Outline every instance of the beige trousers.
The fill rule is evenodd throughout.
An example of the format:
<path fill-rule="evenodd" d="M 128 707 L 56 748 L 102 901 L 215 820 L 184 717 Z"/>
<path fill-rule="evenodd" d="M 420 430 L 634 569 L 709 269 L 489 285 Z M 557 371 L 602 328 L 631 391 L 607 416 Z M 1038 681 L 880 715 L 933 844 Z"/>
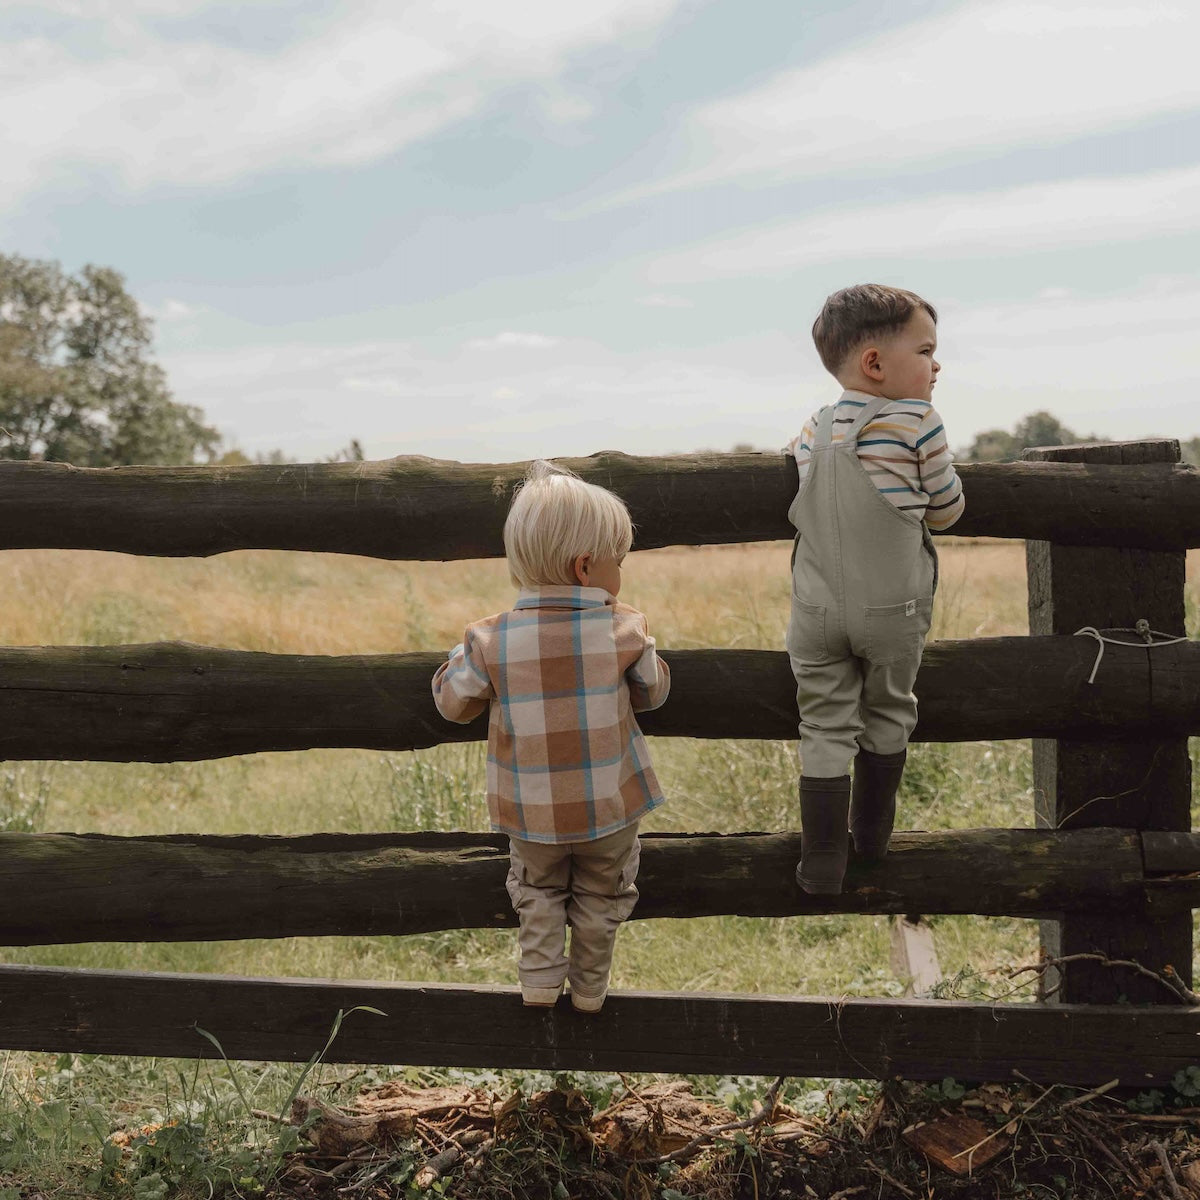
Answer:
<path fill-rule="evenodd" d="M 875 754 L 890 755 L 905 749 L 917 720 L 917 704 L 913 689 L 925 638 L 919 627 L 911 637 L 915 649 L 897 662 L 879 663 L 849 655 L 820 662 L 807 662 L 797 674 L 797 696 L 801 717 L 801 759 L 804 774 L 829 778 L 847 774 L 860 747 Z M 789 636 L 798 639 L 797 623 L 794 619 Z"/>
<path fill-rule="evenodd" d="M 506 886 L 519 920 L 519 979 L 524 987 L 557 988 L 567 979 L 575 996 L 600 999 L 607 989 L 617 928 L 631 913 L 639 896 L 635 884 L 640 858 L 637 822 L 622 830 L 597 840 L 560 844 L 541 844 L 510 838 L 510 868 Z M 565 952 L 567 924 L 572 927 L 569 960 Z"/>

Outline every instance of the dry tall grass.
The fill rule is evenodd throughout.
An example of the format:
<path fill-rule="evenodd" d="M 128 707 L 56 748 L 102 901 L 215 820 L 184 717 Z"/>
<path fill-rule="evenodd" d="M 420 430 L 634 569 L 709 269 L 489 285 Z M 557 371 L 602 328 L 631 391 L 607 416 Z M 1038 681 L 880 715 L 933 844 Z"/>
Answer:
<path fill-rule="evenodd" d="M 175 640 L 285 653 L 336 654 L 445 649 L 458 640 L 467 621 L 510 605 L 513 592 L 503 561 L 403 565 L 334 555 L 242 551 L 208 560 L 144 559 L 88 552 L 12 551 L 0 555 L 0 644 L 105 644 Z M 180 764 L 11 764 L 0 775 L 0 827 L 84 830 L 127 834 L 189 831 L 291 833 L 330 829 L 483 828 L 481 749 L 470 745 L 399 756 L 357 751 L 316 751 Z M 618 987 L 878 994 L 898 989 L 887 969 L 887 927 L 883 918 L 760 919 L 633 922 L 621 936 L 615 980 Z M 8 961 L 187 970 L 470 981 L 510 981 L 513 935 L 504 931 L 457 931 L 408 939 L 360 938 L 206 944 L 99 945 L 3 951 Z M 630 557 L 623 597 L 646 612 L 662 647 L 780 647 L 787 615 L 789 545 L 779 543 L 740 547 L 659 550 Z M 651 748 L 672 801 L 647 821 L 647 829 L 776 829 L 796 826 L 794 746 L 783 743 L 699 742 L 661 739 Z M 1028 747 L 1023 742 L 914 747 L 902 802 L 901 824 L 922 828 L 1032 824 Z M 1021 544 L 945 538 L 934 637 L 978 637 L 1026 633 L 1024 566 Z M 1032 922 L 942 917 L 936 921 L 942 963 L 950 971 L 983 971 L 1034 954 Z M 1193 637 L 1200 600 L 1200 557 L 1189 561 L 1189 600 Z"/>
<path fill-rule="evenodd" d="M 156 640 L 183 640 L 248 650 L 327 654 L 393 652 L 449 646 L 459 639 L 466 622 L 510 605 L 513 591 L 503 560 L 442 563 L 390 563 L 349 556 L 259 551 L 236 552 L 209 559 L 157 559 L 78 551 L 7 551 L 0 555 L 0 586 L 11 601 L 0 614 L 0 641 L 7 645 L 102 644 Z M 622 598 L 647 612 L 660 643 L 667 647 L 779 647 L 788 610 L 788 542 L 709 548 L 674 548 L 633 554 L 628 563 Z M 1023 551 L 1018 543 L 946 538 L 942 548 L 943 577 L 933 637 L 991 636 L 1025 632 Z"/>

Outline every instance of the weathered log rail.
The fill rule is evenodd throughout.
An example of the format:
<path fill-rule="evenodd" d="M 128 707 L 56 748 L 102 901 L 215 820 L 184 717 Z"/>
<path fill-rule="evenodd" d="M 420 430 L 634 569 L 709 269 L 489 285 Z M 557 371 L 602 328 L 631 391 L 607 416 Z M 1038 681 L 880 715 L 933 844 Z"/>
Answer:
<path fill-rule="evenodd" d="M 384 1013 L 353 1012 L 324 1056 L 330 1062 L 783 1075 L 813 1077 L 1010 1080 L 1018 1074 L 1037 1082 L 1097 1085 L 1115 1078 L 1138 1088 L 1165 1083 L 1200 1056 L 1200 1009 L 1179 1006 L 1147 1009 L 1094 1005 L 1045 1006 L 935 1001 L 636 993 L 613 994 L 597 1017 L 580 1020 L 565 1003 L 555 1012 L 522 1008 L 516 989 L 118 972 L 10 966 L 0 968 L 0 1001 L 4 1044 L 14 1049 L 94 1053 L 306 1061 L 325 1046 L 335 1015 L 365 1005 Z M 199 1032 L 201 1028 L 219 1039 L 220 1051 Z"/>
<path fill-rule="evenodd" d="M 508 866 L 507 839 L 498 835 L 424 832 L 411 834 L 311 835 L 299 837 L 223 836 L 117 837 L 94 835 L 0 833 L 0 945 L 38 945 L 100 941 L 191 941 L 329 935 L 386 936 L 516 924 L 504 887 Z M 801 846 L 799 833 L 644 835 L 636 919 L 704 917 L 726 915 L 780 917 L 824 913 L 941 914 L 1046 917 L 1067 913 L 1158 916 L 1200 907 L 1200 836 L 1109 829 L 1055 830 L 1014 829 L 900 833 L 894 837 L 888 859 L 873 866 L 852 861 L 841 896 L 805 895 L 793 881 Z"/>
<path fill-rule="evenodd" d="M 404 457 L 374 462 L 247 466 L 78 468 L 56 463 L 0 462 L 0 548 L 81 548 L 163 556 L 207 556 L 236 549 L 268 548 L 349 553 L 389 559 L 438 560 L 491 557 L 502 554 L 501 530 L 513 489 L 524 473 L 527 463 L 469 464 L 419 457 Z M 1181 549 L 1200 546 L 1200 470 L 1174 463 L 1120 465 L 1114 457 L 1104 463 L 1038 462 L 1003 464 L 963 464 L 959 467 L 968 504 L 955 535 L 1042 539 L 1064 544 Z M 786 513 L 796 488 L 796 463 L 782 454 L 716 454 L 640 457 L 611 452 L 561 462 L 626 499 L 637 527 L 636 548 L 791 539 Z"/>
<path fill-rule="evenodd" d="M 919 741 L 1038 738 L 1038 819 L 1052 828 L 898 834 L 883 865 L 852 864 L 841 897 L 806 897 L 793 883 L 797 833 L 647 835 L 635 918 L 925 912 L 1037 917 L 1048 921 L 1043 943 L 1130 957 L 1191 984 L 1191 908 L 1200 907 L 1200 836 L 1189 831 L 1186 735 L 1200 733 L 1200 644 L 1108 648 L 1094 684 L 1095 641 L 1069 635 L 1081 625 L 1129 627 L 1141 616 L 1170 635 L 1183 633 L 1183 549 L 1200 546 L 1200 471 L 1179 465 L 1177 442 L 1058 448 L 1043 461 L 961 467 L 969 508 L 955 534 L 1029 539 L 1031 628 L 1044 636 L 930 643 L 921 668 Z M 228 1057 L 305 1061 L 324 1046 L 337 1012 L 368 1004 L 387 1015 L 355 1014 L 325 1056 L 332 1061 L 872 1077 L 1007 1079 L 1015 1072 L 1044 1082 L 1162 1084 L 1200 1058 L 1200 1012 L 1144 974 L 1086 963 L 1069 966 L 1060 995 L 1093 1001 L 1115 995 L 1156 1008 L 618 993 L 595 1020 L 522 1009 L 513 989 L 253 979 L 0 966 L 0 1041 L 6 1048 L 207 1057 L 218 1051 L 197 1029 L 210 1031 Z M 489 835 L 420 833 L 282 837 L 0 835 L 0 940 L 12 946 L 107 940 L 170 941 L 349 934 L 386 935 L 510 925 L 503 839 Z M 256 654 L 180 644 L 0 649 L 0 758 L 170 761 L 330 745 L 399 750 L 484 737 L 483 722 L 451 727 L 433 711 L 428 680 L 441 654 L 326 657 Z M 0 463 L 0 548 L 80 548 L 177 557 L 267 547 L 426 560 L 498 556 L 507 502 L 526 464 L 463 464 L 411 457 L 376 463 L 244 467 L 76 469 L 54 463 Z M 796 468 L 784 455 L 697 455 L 655 459 L 603 453 L 568 465 L 626 498 L 638 527 L 638 548 L 785 539 Z M 669 737 L 794 738 L 794 684 L 782 652 L 667 649 L 675 684 L 668 704 L 642 721 L 647 733 Z"/>
<path fill-rule="evenodd" d="M 1136 737 L 1109 741 L 1080 733 L 1033 739 L 1034 817 L 1038 824 L 1171 830 L 1190 830 L 1192 805 L 1191 764 L 1186 737 L 1165 728 L 1144 730 Z M 1133 627 L 1140 618 L 1152 628 L 1177 636 L 1185 632 L 1186 561 L 1183 551 L 1140 547 L 1086 547 L 1030 541 L 1025 544 L 1030 632 L 1036 635 L 1072 634 L 1083 626 Z M 1190 974 L 1193 958 L 1193 920 L 1189 912 L 1149 921 L 1140 915 L 1094 918 L 1084 912 L 1042 924 L 1041 943 L 1047 957 L 1075 959 L 1061 975 L 1052 975 L 1046 986 L 1062 1002 L 1162 1002 L 1161 988 L 1150 978 L 1137 979 L 1074 956 L 1098 951 L 1109 958 L 1170 965 Z M 1093 446 L 1061 447 L 1026 452 L 1032 460 L 1069 462 L 1081 467 L 1121 460 L 1119 471 L 1173 466 L 1180 455 L 1176 443 L 1148 441 L 1119 447 Z M 1157 670 L 1156 650 L 1149 652 L 1151 670 Z"/>
<path fill-rule="evenodd" d="M 486 737 L 486 717 L 465 726 L 452 725 L 436 714 L 428 685 L 443 655 L 426 653 L 364 656 L 300 656 L 237 651 L 176 643 L 107 647 L 40 647 L 0 649 L 0 758 L 185 761 L 263 751 L 334 747 L 404 750 Z M 927 645 L 917 686 L 921 715 L 915 741 L 953 741 L 1075 736 L 1126 739 L 1153 734 L 1200 734 L 1200 642 L 1154 648 L 1108 646 L 1094 683 L 1087 683 L 1098 652 L 1093 638 L 1057 636 L 940 641 Z M 710 738 L 787 739 L 796 737 L 794 682 L 783 651 L 698 650 L 664 652 L 675 680 L 668 703 L 640 720 L 648 735 Z"/>

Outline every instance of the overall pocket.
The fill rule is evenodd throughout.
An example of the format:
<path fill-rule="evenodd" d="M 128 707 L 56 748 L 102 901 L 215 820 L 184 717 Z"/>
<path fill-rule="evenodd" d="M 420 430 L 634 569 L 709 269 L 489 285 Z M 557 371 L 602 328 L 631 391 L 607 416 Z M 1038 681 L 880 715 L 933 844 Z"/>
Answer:
<path fill-rule="evenodd" d="M 640 866 L 640 839 L 635 839 L 630 855 L 619 876 L 616 901 L 614 907 L 617 919 L 623 922 L 629 918 L 639 898 L 639 892 L 636 886 L 636 881 Z"/>
<path fill-rule="evenodd" d="M 829 658 L 826 634 L 826 607 L 801 600 L 793 594 L 786 638 L 786 646 L 791 658 L 800 662 L 819 662 Z"/>
<path fill-rule="evenodd" d="M 866 659 L 876 665 L 886 665 L 902 661 L 919 659 L 931 624 L 932 610 L 932 597 L 912 599 L 898 604 L 865 608 Z"/>

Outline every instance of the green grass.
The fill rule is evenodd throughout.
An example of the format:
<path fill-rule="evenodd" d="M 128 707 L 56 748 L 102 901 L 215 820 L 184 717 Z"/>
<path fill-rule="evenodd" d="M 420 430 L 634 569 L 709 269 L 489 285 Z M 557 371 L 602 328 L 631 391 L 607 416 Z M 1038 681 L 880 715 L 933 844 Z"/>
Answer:
<path fill-rule="evenodd" d="M 0 558 L 0 575 L 19 602 L 0 614 L 0 641 L 112 643 L 172 638 L 291 653 L 382 652 L 448 646 L 458 639 L 464 620 L 504 606 L 512 596 L 501 564 L 387 564 L 332 556 L 240 554 L 205 562 L 14 552 Z M 208 1197 L 210 1185 L 250 1197 L 268 1176 L 280 1149 L 277 1130 L 247 1116 L 247 1105 L 276 1111 L 296 1082 L 296 1066 L 11 1054 L 0 1056 L 0 1200 L 16 1200 L 17 1184 L 60 1196 L 104 1194 L 150 1200 L 161 1182 L 185 1197 Z M 458 744 L 405 755 L 332 749 L 174 764 L 10 763 L 0 765 L 0 829 L 96 831 L 119 834 L 191 832 L 258 833 L 485 828 L 482 746 Z M 902 986 L 888 968 L 888 922 L 883 917 L 833 916 L 783 919 L 716 918 L 630 922 L 619 937 L 613 983 L 619 989 L 870 995 L 895 995 Z M 466 930 L 399 938 L 353 937 L 207 943 L 88 944 L 0 950 L 2 961 L 106 968 L 474 983 L 515 981 L 513 931 Z M 645 609 L 665 646 L 778 646 L 786 601 L 786 547 L 637 555 L 628 598 Z M 651 749 L 670 802 L 645 822 L 647 831 L 776 830 L 797 827 L 795 745 L 790 743 L 659 739 Z M 1007 742 L 913 746 L 900 805 L 901 828 L 936 829 L 1032 825 L 1033 807 L 1029 744 Z M 946 583 L 939 600 L 937 636 L 963 637 L 1022 632 L 1024 585 L 1019 548 L 968 543 L 943 556 Z M 995 995 L 1006 985 L 992 972 L 1036 957 L 1037 929 L 1032 921 L 946 916 L 931 918 L 949 995 Z M 177 1131 L 137 1142 L 133 1158 L 105 1165 L 103 1142 L 115 1129 L 175 1121 Z M 326 1070 L 305 1084 L 370 1082 L 377 1073 Z M 750 1096 L 758 1081 L 704 1080 L 709 1091 Z M 1195 572 L 1187 593 L 1189 632 L 1199 634 Z M 615 1081 L 599 1076 L 587 1082 L 598 1094 Z M 1200 780 L 1200 741 L 1192 740 L 1193 761 Z"/>
<path fill-rule="evenodd" d="M 56 1056 L 6 1055 L 0 1068 L 0 1200 L 17 1200 L 31 1184 L 57 1197 L 107 1196 L 143 1200 L 210 1198 L 214 1196 L 261 1196 L 278 1173 L 284 1154 L 296 1145 L 296 1132 L 253 1116 L 255 1109 L 284 1116 L 296 1091 L 378 1080 L 377 1072 L 344 1070 L 340 1074 L 293 1065 L 140 1059 L 65 1054 Z"/>
<path fill-rule="evenodd" d="M 99 829 L 116 833 L 196 831 L 298 833 L 334 828 L 344 830 L 485 829 L 483 747 L 469 743 L 402 755 L 341 751 L 251 756 L 208 763 L 152 764 L 9 764 L 0 775 L 0 827 L 31 829 Z M 749 992 L 886 995 L 898 989 L 888 970 L 888 923 L 884 917 L 832 916 L 772 919 L 727 917 L 630 923 L 620 936 L 614 974 L 615 987 Z M 106 943 L 6 949 L 5 961 L 107 968 L 464 982 L 512 981 L 515 934 L 509 930 L 465 930 L 407 937 L 332 937 L 211 943 Z M 660 739 L 652 749 L 669 801 L 644 824 L 647 831 L 778 830 L 797 827 L 795 750 L 791 743 Z M 1033 823 L 1027 747 L 1018 743 L 913 746 L 902 799 L 901 825 L 925 830 Z M 939 949 L 948 972 L 969 964 L 980 970 L 1031 956 L 1035 947 L 1034 923 L 965 917 L 936 917 Z"/>
<path fill-rule="evenodd" d="M 121 1200 L 210 1200 L 214 1197 L 283 1197 L 272 1185 L 281 1176 L 286 1154 L 299 1143 L 296 1131 L 254 1115 L 255 1111 L 284 1116 L 295 1094 L 317 1095 L 333 1104 L 344 1103 L 364 1087 L 397 1078 L 413 1085 L 465 1084 L 505 1098 L 517 1090 L 526 1097 L 553 1087 L 580 1090 L 597 1111 L 624 1093 L 627 1083 L 640 1088 L 654 1076 L 590 1072 L 388 1069 L 194 1061 L 172 1061 L 63 1054 L 58 1056 L 4 1056 L 0 1061 L 0 1200 L 73 1200 L 98 1196 Z M 878 1085 L 796 1079 L 787 1081 L 779 1097 L 796 1111 L 818 1115 L 855 1105 L 878 1094 Z M 694 1094 L 746 1117 L 769 1082 L 752 1076 L 689 1076 Z M 554 1169 L 552 1138 L 525 1162 L 529 1170 Z M 425 1162 L 426 1148 L 415 1142 L 410 1149 L 413 1166 Z M 515 1161 L 509 1165 L 513 1196 L 524 1172 Z M 399 1144 L 393 1172 L 404 1177 L 404 1146 Z M 381 1194 L 351 1188 L 356 1200 Z M 530 1146 L 514 1145 L 517 1154 L 529 1154 Z M 353 1184 L 354 1175 L 345 1175 L 338 1183 Z M 366 1017 L 351 1011 L 344 1021 Z"/>
<path fill-rule="evenodd" d="M 0 1074 L 0 1200 L 7 1184 L 36 1185 L 61 1197 L 108 1194 L 119 1200 L 209 1197 L 209 1184 L 226 1195 L 258 1196 L 286 1147 L 276 1127 L 249 1117 L 245 1105 L 277 1112 L 296 1082 L 297 1066 L 12 1054 Z M 0 778 L 0 825 L 28 829 L 94 828 L 122 832 L 197 830 L 300 832 L 319 829 L 484 828 L 482 746 L 465 744 L 399 756 L 343 751 L 257 756 L 200 764 L 9 764 Z M 890 995 L 902 989 L 888 968 L 888 924 L 883 917 L 834 916 L 780 919 L 721 918 L 630 922 L 619 939 L 613 984 L 620 989 Z M 212 943 L 104 943 L 7 950 L 7 961 L 104 968 L 461 982 L 506 982 L 514 979 L 514 934 L 499 930 L 462 930 L 400 938 L 358 937 Z M 671 800 L 646 824 L 655 830 L 780 829 L 795 825 L 795 756 L 791 743 L 657 741 L 652 750 Z M 1019 744 L 913 747 L 903 823 L 927 828 L 1029 823 L 1028 752 Z M 934 920 L 944 970 L 977 986 L 981 971 L 1033 957 L 1037 937 L 1033 922 L 940 916 Z M 550 1078 L 533 1073 L 433 1072 L 429 1077 L 495 1079 L 497 1088 L 546 1086 Z M 722 1078 L 699 1083 L 726 1103 L 761 1092 L 763 1081 Z M 306 1091 L 340 1079 L 344 1090 L 381 1075 L 329 1068 L 306 1083 Z M 824 1083 L 794 1080 L 792 1093 L 824 1101 Z M 132 1131 L 132 1156 L 116 1157 L 109 1135 Z M 619 1082 L 606 1075 L 587 1082 L 599 1100 Z M 138 1128 L 176 1122 L 138 1138 Z"/>

